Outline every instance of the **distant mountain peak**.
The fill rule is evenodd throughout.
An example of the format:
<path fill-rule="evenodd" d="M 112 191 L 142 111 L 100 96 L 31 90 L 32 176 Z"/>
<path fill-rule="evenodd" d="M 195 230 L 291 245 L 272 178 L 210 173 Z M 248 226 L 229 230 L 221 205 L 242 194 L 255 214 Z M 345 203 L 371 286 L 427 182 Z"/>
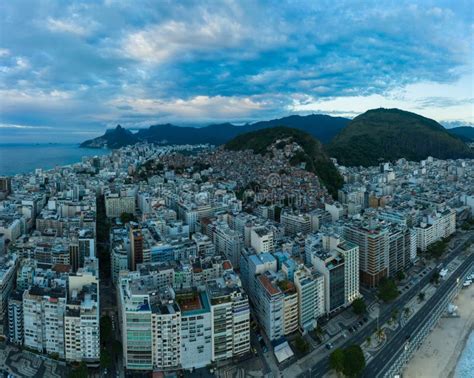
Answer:
<path fill-rule="evenodd" d="M 243 133 L 278 126 L 286 126 L 307 132 L 324 143 L 328 142 L 342 129 L 348 124 L 350 120 L 344 118 L 313 114 L 305 116 L 293 115 L 288 117 L 238 126 L 228 123 L 214 124 L 200 128 L 194 127 L 183 127 L 174 125 L 169 123 L 152 125 L 148 128 L 139 129 L 135 135 L 118 124 L 115 129 L 108 129 L 103 136 L 83 142 L 82 147 L 101 147 L 117 148 L 142 141 L 146 141 L 151 143 L 168 144 L 202 144 L 207 143 L 215 145 L 220 145 L 225 143 L 236 136 Z"/>

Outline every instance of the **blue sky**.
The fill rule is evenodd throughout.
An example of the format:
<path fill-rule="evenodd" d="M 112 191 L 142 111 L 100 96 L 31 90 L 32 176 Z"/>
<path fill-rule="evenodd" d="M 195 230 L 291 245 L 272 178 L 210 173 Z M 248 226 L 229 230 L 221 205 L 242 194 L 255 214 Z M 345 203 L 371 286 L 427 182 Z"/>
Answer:
<path fill-rule="evenodd" d="M 474 124 L 473 103 L 474 22 L 472 1 L 296 1 L 285 2 L 265 1 L 102 1 L 71 2 L 63 1 L 14 1 L 0 0 L 0 142 L 21 141 L 79 141 L 99 134 L 118 123 L 128 127 L 139 127 L 168 122 L 198 125 L 228 121 L 239 123 L 294 114 L 322 113 L 352 117 L 374 107 L 400 107 L 435 119 L 447 125 Z"/>

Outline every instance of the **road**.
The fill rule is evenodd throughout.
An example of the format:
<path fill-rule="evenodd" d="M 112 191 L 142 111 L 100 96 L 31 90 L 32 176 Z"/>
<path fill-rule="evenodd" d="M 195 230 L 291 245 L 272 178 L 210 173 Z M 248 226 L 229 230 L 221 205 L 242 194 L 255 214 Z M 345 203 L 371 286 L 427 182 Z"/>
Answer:
<path fill-rule="evenodd" d="M 387 305 L 382 309 L 379 318 L 379 324 L 384 324 L 391 318 L 393 309 L 403 309 L 408 302 L 419 292 L 420 288 L 425 286 L 429 282 L 431 275 L 427 274 L 421 278 L 419 284 L 413 286 L 393 302 Z M 351 345 L 360 345 L 370 336 L 376 332 L 377 328 L 377 320 L 373 320 L 368 323 L 369 324 L 343 343 L 339 348 L 345 348 Z M 314 365 L 311 369 L 300 375 L 301 378 L 306 377 L 322 377 L 330 370 L 329 363 L 329 355 L 328 355 Z M 440 260 L 445 266 L 451 262 L 456 257 L 457 257 L 464 247 L 465 243 L 463 243 L 454 248 L 444 259 Z M 386 348 L 391 344 L 389 343 L 378 353 L 385 353 Z M 474 237 L 472 233 L 466 241 L 474 241 Z M 388 348 L 386 353 L 389 353 Z M 442 285 L 443 287 L 448 285 Z"/>
<path fill-rule="evenodd" d="M 457 279 L 471 270 L 474 263 L 474 254 L 471 254 L 441 286 L 427 302 L 410 320 L 401 330 L 397 332 L 388 340 L 386 345 L 367 366 L 362 377 L 375 377 L 381 375 L 391 366 L 387 364 L 399 356 L 403 347 L 410 336 L 416 334 L 421 327 L 426 323 L 427 319 L 431 316 L 433 309 L 439 306 L 439 302 L 457 285 Z"/>

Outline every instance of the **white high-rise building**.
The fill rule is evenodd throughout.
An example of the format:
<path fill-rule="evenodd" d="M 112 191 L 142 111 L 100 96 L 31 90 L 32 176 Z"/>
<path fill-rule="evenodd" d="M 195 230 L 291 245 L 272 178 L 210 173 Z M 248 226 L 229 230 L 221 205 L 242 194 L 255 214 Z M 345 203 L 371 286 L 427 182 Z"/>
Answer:
<path fill-rule="evenodd" d="M 83 270 L 81 269 L 77 274 L 69 276 L 68 295 L 68 299 L 64 322 L 65 352 L 65 358 L 69 361 L 85 361 L 89 363 L 99 362 L 100 356 L 100 318 L 98 282 L 97 278 L 92 271 Z"/>
<path fill-rule="evenodd" d="M 65 358 L 64 337 L 64 317 L 66 310 L 66 293 L 64 287 L 50 288 L 46 288 L 34 286 L 24 292 L 23 297 L 24 333 L 24 345 L 37 351 L 59 356 L 61 358 Z"/>
<path fill-rule="evenodd" d="M 122 213 L 126 213 L 135 214 L 135 196 L 123 196 L 116 193 L 110 193 L 105 196 L 105 200 L 106 216 L 109 218 L 113 218 L 120 217 Z"/>
<path fill-rule="evenodd" d="M 205 287 L 176 290 L 172 287 L 159 285 L 155 276 L 141 276 L 141 272 L 132 272 L 122 276 L 119 286 L 119 315 L 122 332 L 124 364 L 129 370 L 156 370 L 165 371 L 169 370 L 203 368 L 212 362 L 240 356 L 248 352 L 250 348 L 250 312 L 248 299 L 240 284 L 240 280 L 232 270 L 224 270 L 221 277 L 204 283 Z M 143 273 L 148 274 L 144 266 Z"/>
<path fill-rule="evenodd" d="M 284 295 L 280 288 L 272 282 L 267 274 L 261 274 L 255 277 L 256 283 L 256 299 L 255 306 L 256 312 L 259 322 L 268 338 L 271 340 L 276 340 L 284 336 Z"/>
<path fill-rule="evenodd" d="M 423 221 L 417 226 L 415 228 L 417 235 L 417 248 L 424 251 L 432 244 L 444 238 L 446 238 L 453 234 L 456 230 L 456 213 L 454 209 L 447 208 L 442 211 L 424 217 Z"/>
<path fill-rule="evenodd" d="M 298 294 L 298 307 L 299 327 L 303 332 L 313 330 L 317 325 L 317 321 L 315 309 L 317 305 L 317 281 L 313 279 L 310 270 L 304 266 L 295 272 L 294 277 L 294 282 L 296 290 Z"/>
<path fill-rule="evenodd" d="M 150 296 L 152 313 L 151 320 L 152 335 L 153 365 L 155 369 L 162 370 L 171 370 L 179 368 L 181 361 L 181 313 L 179 307 L 173 299 L 171 291 L 165 291 L 158 295 Z"/>
<path fill-rule="evenodd" d="M 344 258 L 344 283 L 345 301 L 345 305 L 349 305 L 356 299 L 360 297 L 359 284 L 359 247 L 353 243 L 345 241 L 341 241 L 336 247 L 336 251 L 341 254 Z"/>
<path fill-rule="evenodd" d="M 251 233 L 251 247 L 258 253 L 272 252 L 274 249 L 274 239 L 273 232 L 266 227 L 262 226 L 252 228 Z"/>
<path fill-rule="evenodd" d="M 247 296 L 240 287 L 234 287 L 226 285 L 225 280 L 219 279 L 208 283 L 207 290 L 211 306 L 212 326 L 212 361 L 222 360 L 242 355 L 246 353 L 250 350 L 250 310 Z"/>

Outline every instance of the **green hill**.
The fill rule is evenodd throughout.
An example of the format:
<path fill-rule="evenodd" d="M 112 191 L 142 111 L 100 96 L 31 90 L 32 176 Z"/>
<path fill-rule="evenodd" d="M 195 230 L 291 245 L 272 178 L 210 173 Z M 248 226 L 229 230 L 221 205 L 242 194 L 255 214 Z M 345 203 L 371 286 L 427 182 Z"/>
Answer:
<path fill-rule="evenodd" d="M 447 129 L 447 130 L 450 134 L 458 136 L 458 137 L 467 142 L 474 142 L 474 127 L 466 126 L 462 126 L 460 127 L 456 127 L 451 129 Z"/>
<path fill-rule="evenodd" d="M 445 128 L 435 121 L 416 114 L 396 109 L 385 109 L 381 108 L 368 111 L 354 118 L 347 127 L 338 134 L 328 146 L 328 152 L 330 156 L 337 158 L 339 163 L 348 166 L 364 166 L 377 165 L 381 160 L 388 161 L 404 158 L 409 160 L 418 161 L 430 156 L 442 159 L 449 159 L 474 157 L 474 153 L 461 139 L 448 133 Z"/>
<path fill-rule="evenodd" d="M 249 149 L 258 154 L 262 154 L 266 153 L 268 147 L 277 140 L 291 138 L 290 140 L 302 146 L 303 152 L 295 154 L 290 161 L 291 164 L 296 165 L 305 162 L 307 170 L 316 174 L 322 183 L 335 198 L 338 190 L 343 184 L 343 179 L 325 152 L 321 143 L 310 135 L 302 131 L 286 127 L 273 127 L 243 134 L 236 137 L 230 141 L 225 146 L 226 149 L 236 151 Z"/>

